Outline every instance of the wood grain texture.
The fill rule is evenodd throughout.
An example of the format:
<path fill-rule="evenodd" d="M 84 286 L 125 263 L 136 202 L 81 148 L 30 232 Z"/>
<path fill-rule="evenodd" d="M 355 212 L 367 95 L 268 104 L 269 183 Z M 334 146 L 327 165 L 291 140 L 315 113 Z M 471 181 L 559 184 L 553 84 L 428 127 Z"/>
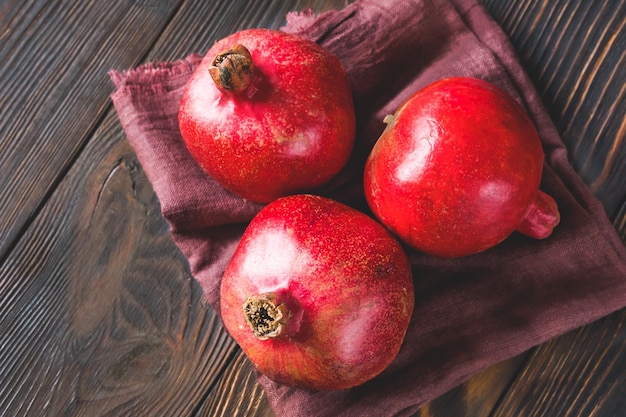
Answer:
<path fill-rule="evenodd" d="M 131 67 L 139 62 L 181 1 L 162 1 L 151 5 L 128 1 L 100 2 L 65 0 L 47 1 L 25 0 L 2 1 L 2 24 L 0 28 L 0 90 L 2 94 L 2 116 L 0 120 L 0 163 L 3 173 L 0 177 L 0 198 L 3 208 L 0 213 L 0 260 L 4 257 L 19 234 L 30 221 L 69 168 L 108 108 L 111 86 L 106 73 L 112 67 Z"/>
<path fill-rule="evenodd" d="M 507 392 L 510 384 L 524 363 L 526 355 L 521 355 L 494 365 L 486 370 L 477 374 L 460 386 L 453 389 L 422 407 L 413 417 L 442 417 L 451 416 L 491 417 L 493 410 L 498 403 L 502 395 Z"/>
<path fill-rule="evenodd" d="M 93 136 L 92 140 L 1 267 L 0 312 L 1 357 L 0 416 L 95 416 L 162 415 L 192 416 L 206 392 L 218 379 L 237 349 L 212 310 L 203 301 L 201 289 L 189 274 L 186 261 L 173 245 L 152 189 L 126 141 L 116 118 L 111 112 Z"/>
<path fill-rule="evenodd" d="M 239 351 L 239 353 L 229 365 L 226 371 L 210 393 L 195 417 L 228 417 L 232 416 L 245 417 L 274 417 L 275 415 L 261 386 L 257 383 L 253 366 L 243 352 Z"/>
<path fill-rule="evenodd" d="M 310 10 L 315 13 L 319 13 L 329 10 L 339 9 L 350 2 L 346 0 L 287 0 L 283 1 L 259 0 L 254 2 L 238 1 L 223 1 L 219 2 L 185 1 L 171 20 L 147 56 L 145 61 L 166 61 L 179 59 L 189 54 L 194 53 L 204 54 L 216 41 L 225 37 L 238 30 L 255 27 L 279 28 L 286 23 L 285 17 L 288 12 Z"/>
<path fill-rule="evenodd" d="M 578 416 L 611 417 L 623 416 L 626 409 L 626 381 L 624 372 L 626 368 L 626 334 L 624 330 L 626 319 L 626 311 L 622 311 L 562 337 L 544 345 L 535 350 L 524 369 L 494 413 L 493 417 L 523 416 L 528 417 Z"/>

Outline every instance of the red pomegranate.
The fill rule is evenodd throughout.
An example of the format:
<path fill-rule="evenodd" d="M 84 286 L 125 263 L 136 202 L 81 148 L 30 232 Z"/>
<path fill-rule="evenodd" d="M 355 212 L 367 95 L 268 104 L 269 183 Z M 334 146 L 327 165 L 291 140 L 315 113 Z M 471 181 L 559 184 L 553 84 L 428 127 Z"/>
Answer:
<path fill-rule="evenodd" d="M 423 252 L 442 257 L 458 257 L 481 252 L 503 241 L 516 230 L 531 237 L 541 239 L 550 235 L 560 219 L 555 200 L 538 189 L 542 175 L 543 151 L 537 131 L 522 107 L 510 96 L 489 82 L 473 78 L 457 77 L 438 81 L 415 93 L 393 115 L 386 118 L 387 127 L 375 145 L 366 164 L 364 179 L 366 198 L 376 217 L 405 242 Z"/>
<path fill-rule="evenodd" d="M 340 171 L 346 163 L 353 147 L 355 132 L 355 118 L 350 85 L 346 72 L 337 58 L 317 44 L 298 36 L 268 29 L 249 29 L 234 34 L 217 42 L 208 52 L 188 82 L 183 93 L 179 113 L 179 124 L 182 137 L 194 159 L 217 181 L 226 189 L 239 196 L 257 202 L 268 202 L 285 195 L 312 190 L 326 183 Z"/>
<path fill-rule="evenodd" d="M 221 315 L 226 328 L 261 372 L 278 382 L 316 390 L 344 389 L 362 384 L 382 372 L 397 355 L 406 333 L 414 305 L 412 274 L 408 260 L 400 244 L 383 226 L 367 215 L 328 198 L 310 195 L 293 195 L 276 200 L 264 207 L 250 223 L 224 274 L 221 285 Z"/>

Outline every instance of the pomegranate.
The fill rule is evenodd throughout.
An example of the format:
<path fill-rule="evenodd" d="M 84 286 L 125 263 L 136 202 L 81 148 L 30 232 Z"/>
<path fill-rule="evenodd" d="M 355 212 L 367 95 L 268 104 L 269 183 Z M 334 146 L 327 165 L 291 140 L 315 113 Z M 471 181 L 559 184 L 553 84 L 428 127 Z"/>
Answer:
<path fill-rule="evenodd" d="M 414 305 L 412 274 L 406 254 L 398 241 L 377 221 L 357 210 L 325 197 L 302 194 L 280 198 L 264 207 L 249 224 L 223 276 L 221 287 L 221 315 L 226 328 L 252 362 L 266 375 L 276 381 L 295 386 L 318 390 L 342 389 L 360 385 L 383 371 L 397 355 L 406 333 Z"/>
<path fill-rule="evenodd" d="M 285 195 L 313 190 L 331 180 L 345 165 L 353 148 L 356 125 L 350 84 L 346 72 L 337 58 L 317 44 L 299 36 L 268 29 L 250 29 L 235 33 L 217 42 L 208 52 L 192 75 L 183 92 L 178 116 L 181 135 L 192 156 L 204 170 L 226 189 L 239 196 L 255 202 L 268 202 Z"/>
<path fill-rule="evenodd" d="M 498 244 L 516 231 L 536 239 L 548 238 L 560 218 L 556 203 L 551 197 L 538 189 L 542 175 L 543 151 L 537 131 L 522 107 L 509 95 L 489 82 L 473 78 L 455 77 L 438 81 L 413 94 L 394 114 L 385 118 L 387 126 L 372 150 L 365 167 L 364 184 L 366 199 L 376 217 L 406 243 L 422 252 L 441 257 L 459 257 L 481 252 Z"/>

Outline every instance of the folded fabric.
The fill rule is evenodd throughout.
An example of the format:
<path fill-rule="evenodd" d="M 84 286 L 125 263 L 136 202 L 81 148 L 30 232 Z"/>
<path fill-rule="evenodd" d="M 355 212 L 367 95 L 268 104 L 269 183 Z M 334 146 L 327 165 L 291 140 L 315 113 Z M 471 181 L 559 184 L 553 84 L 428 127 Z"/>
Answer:
<path fill-rule="evenodd" d="M 383 119 L 419 88 L 442 77 L 462 75 L 485 79 L 505 89 L 525 107 L 540 133 L 546 156 L 541 188 L 556 199 L 563 219 L 549 239 L 538 241 L 515 234 L 491 250 L 461 259 L 438 259 L 408 250 L 413 269 L 416 293 L 416 307 L 403 349 L 390 367 L 375 379 L 357 388 L 343 391 L 313 392 L 280 385 L 259 374 L 259 378 L 277 415 L 290 417 L 341 416 L 410 416 L 427 402 L 468 379 L 472 374 L 568 331 L 591 322 L 626 305 L 626 251 L 602 209 L 568 163 L 566 149 L 504 33 L 475 0 L 359 0 L 339 11 L 332 11 L 316 16 L 306 13 L 288 15 L 285 30 L 316 41 L 337 55 L 349 73 L 356 105 L 358 130 L 355 152 L 345 171 L 318 192 L 367 212 L 361 185 L 363 164 L 369 150 L 384 128 Z M 112 96 L 120 121 L 161 203 L 163 216 L 169 222 L 173 239 L 188 260 L 193 275 L 201 285 L 209 302 L 219 314 L 219 288 L 221 276 L 245 227 L 261 206 L 241 199 L 226 192 L 199 168 L 189 155 L 181 139 L 177 122 L 178 105 L 184 84 L 202 57 L 194 55 L 173 63 L 151 63 L 123 72 L 111 71 L 110 75 L 117 88 Z"/>

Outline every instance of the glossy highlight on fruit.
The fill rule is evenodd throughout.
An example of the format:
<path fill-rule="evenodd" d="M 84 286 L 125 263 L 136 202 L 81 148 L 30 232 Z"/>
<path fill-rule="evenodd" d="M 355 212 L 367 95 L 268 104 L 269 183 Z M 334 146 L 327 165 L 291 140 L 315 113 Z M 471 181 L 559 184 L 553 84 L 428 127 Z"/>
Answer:
<path fill-rule="evenodd" d="M 250 223 L 223 276 L 220 302 L 222 319 L 228 331 L 259 370 L 272 379 L 289 385 L 318 390 L 338 390 L 360 385 L 382 372 L 396 356 L 404 339 L 414 306 L 414 290 L 410 265 L 401 245 L 383 226 L 370 217 L 352 208 L 325 197 L 309 195 L 293 195 L 276 200 L 264 207 Z"/>
<path fill-rule="evenodd" d="M 248 29 L 231 35 L 217 42 L 208 52 L 186 85 L 182 97 L 178 116 L 181 135 L 192 156 L 204 170 L 225 188 L 238 196 L 257 202 L 268 202 L 285 195 L 311 191 L 332 179 L 345 165 L 353 148 L 356 125 L 351 90 L 347 74 L 338 59 L 319 45 L 299 36 L 268 29 Z"/>
<path fill-rule="evenodd" d="M 474 254 L 495 246 L 516 231 L 537 239 L 547 238 L 560 220 L 557 204 L 550 196 L 539 190 L 543 164 L 543 150 L 537 131 L 522 107 L 509 95 L 492 84 L 475 78 L 455 77 L 437 81 L 414 94 L 395 113 L 385 119 L 387 126 L 371 152 L 365 167 L 364 184 L 366 199 L 376 217 L 406 243 L 425 253 L 442 257 L 458 257 Z"/>

